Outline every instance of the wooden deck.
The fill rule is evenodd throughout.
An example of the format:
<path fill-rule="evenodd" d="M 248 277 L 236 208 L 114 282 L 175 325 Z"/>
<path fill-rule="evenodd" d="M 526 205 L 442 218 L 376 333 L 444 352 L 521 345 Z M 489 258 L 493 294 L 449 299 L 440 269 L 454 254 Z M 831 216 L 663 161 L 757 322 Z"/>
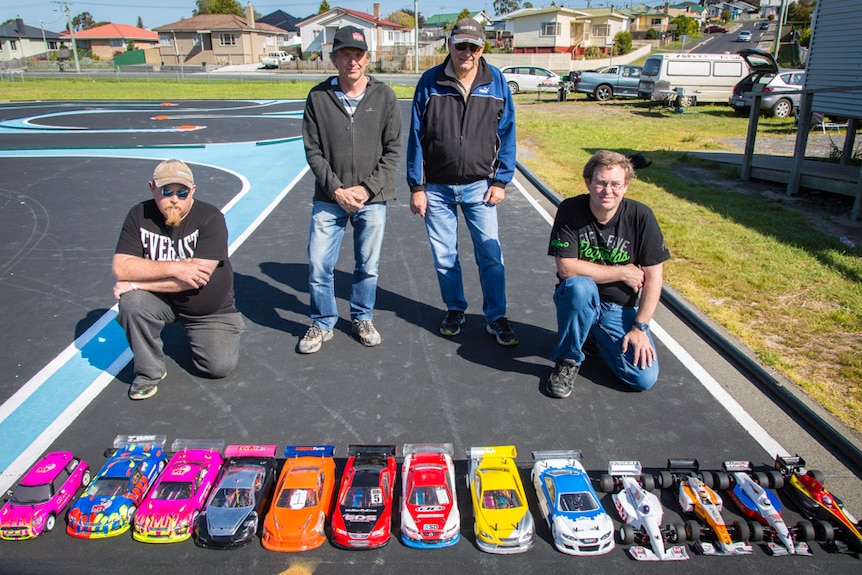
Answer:
<path fill-rule="evenodd" d="M 801 187 L 816 190 L 856 197 L 860 173 L 860 167 L 814 160 L 804 160 L 802 169 L 801 182 Z M 755 179 L 786 184 L 789 182 L 793 157 L 758 154 L 754 154 L 752 161 L 752 168 L 751 177 Z M 743 153 L 698 151 L 689 153 L 693 156 L 722 164 L 742 166 L 743 162 Z"/>

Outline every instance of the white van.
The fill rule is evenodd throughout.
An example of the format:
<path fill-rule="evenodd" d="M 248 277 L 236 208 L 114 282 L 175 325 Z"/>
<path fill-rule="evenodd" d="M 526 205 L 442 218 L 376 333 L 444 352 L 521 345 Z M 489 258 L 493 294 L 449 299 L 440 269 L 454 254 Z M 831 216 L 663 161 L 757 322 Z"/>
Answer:
<path fill-rule="evenodd" d="M 706 54 L 669 53 L 650 55 L 643 65 L 638 86 L 638 98 L 656 101 L 665 100 L 674 101 L 678 97 L 694 99 L 698 102 L 727 102 L 732 94 L 733 87 L 749 73 L 749 66 L 743 58 L 736 54 Z"/>

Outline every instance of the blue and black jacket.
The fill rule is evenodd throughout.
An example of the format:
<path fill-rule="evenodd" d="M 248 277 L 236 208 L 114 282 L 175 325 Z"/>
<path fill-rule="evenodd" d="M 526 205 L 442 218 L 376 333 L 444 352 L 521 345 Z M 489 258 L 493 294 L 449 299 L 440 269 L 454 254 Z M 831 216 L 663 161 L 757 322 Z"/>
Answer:
<path fill-rule="evenodd" d="M 456 80 L 446 75 L 445 71 L 450 60 L 448 56 L 442 64 L 426 71 L 421 78 L 415 91 L 407 150 L 407 177 L 411 192 L 423 191 L 426 183 L 447 184 L 466 184 L 486 179 L 503 188 L 513 178 L 516 159 L 516 139 L 514 109 L 511 92 L 501 71 L 480 58 L 478 71 L 468 98 L 463 98 L 456 85 Z"/>

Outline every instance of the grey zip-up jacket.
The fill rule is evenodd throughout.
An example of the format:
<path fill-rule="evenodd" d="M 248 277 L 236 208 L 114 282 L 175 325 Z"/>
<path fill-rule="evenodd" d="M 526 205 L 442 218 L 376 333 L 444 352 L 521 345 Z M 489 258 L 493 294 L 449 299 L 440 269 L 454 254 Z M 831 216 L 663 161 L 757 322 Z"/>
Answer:
<path fill-rule="evenodd" d="M 368 75 L 368 86 L 352 118 L 336 94 L 332 77 L 314 87 L 308 95 L 303 122 L 303 137 L 308 164 L 315 176 L 314 201 L 334 202 L 333 193 L 339 188 L 363 185 L 369 195 L 369 203 L 395 200 L 394 178 L 402 151 L 401 132 L 401 113 L 395 93 L 385 84 Z"/>

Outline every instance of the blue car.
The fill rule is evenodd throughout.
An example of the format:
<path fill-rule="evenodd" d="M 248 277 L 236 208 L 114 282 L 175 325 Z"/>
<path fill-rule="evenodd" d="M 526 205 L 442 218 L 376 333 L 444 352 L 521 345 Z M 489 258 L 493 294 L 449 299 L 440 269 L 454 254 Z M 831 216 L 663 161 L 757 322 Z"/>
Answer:
<path fill-rule="evenodd" d="M 638 97 L 638 86 L 642 67 L 629 65 L 612 65 L 593 71 L 587 71 L 574 73 L 570 76 L 574 83 L 574 92 L 586 93 L 589 97 L 599 101 L 606 101 L 616 97 Z"/>
<path fill-rule="evenodd" d="M 68 512 L 67 534 L 80 538 L 104 538 L 119 535 L 129 530 L 137 508 L 167 462 L 167 457 L 163 449 L 166 439 L 165 435 L 130 436 L 119 435 L 114 440 L 114 452 L 95 476 L 92 481 Z"/>
<path fill-rule="evenodd" d="M 589 476 L 581 463 L 582 455 L 580 451 L 534 451 L 533 456 L 535 461 L 531 476 L 537 495 L 540 509 L 551 530 L 558 551 L 572 555 L 598 555 L 608 553 L 615 547 L 613 522 L 602 506 Z"/>

